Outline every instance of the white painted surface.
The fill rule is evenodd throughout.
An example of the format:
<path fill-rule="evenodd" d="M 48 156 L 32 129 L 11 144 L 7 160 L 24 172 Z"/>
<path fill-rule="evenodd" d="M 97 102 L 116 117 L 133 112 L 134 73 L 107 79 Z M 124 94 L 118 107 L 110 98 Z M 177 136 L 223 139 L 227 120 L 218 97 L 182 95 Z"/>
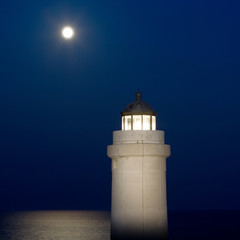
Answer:
<path fill-rule="evenodd" d="M 130 229 L 134 231 L 145 235 L 152 232 L 165 233 L 167 230 L 167 211 L 166 188 L 166 159 L 170 154 L 170 146 L 164 144 L 164 131 L 141 131 L 117 131 L 113 132 L 113 145 L 108 146 L 108 155 L 112 160 L 112 202 L 111 221 L 112 229 L 120 232 L 129 230 Z"/>
<path fill-rule="evenodd" d="M 140 130 L 134 130 L 124 131 L 118 130 L 120 131 L 114 131 L 113 134 L 113 145 L 117 144 L 136 143 L 153 143 L 164 144 L 164 131 L 158 130 L 152 130 L 154 131 L 148 130 L 144 130 L 138 131 Z"/>

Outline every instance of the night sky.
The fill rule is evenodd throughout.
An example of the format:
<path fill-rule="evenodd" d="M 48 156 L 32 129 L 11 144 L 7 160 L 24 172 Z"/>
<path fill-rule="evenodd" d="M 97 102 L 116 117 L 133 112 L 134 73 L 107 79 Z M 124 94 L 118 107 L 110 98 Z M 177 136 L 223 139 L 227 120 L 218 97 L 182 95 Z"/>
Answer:
<path fill-rule="evenodd" d="M 236 0 L 202 0 L 140 1 L 126 0 L 117 1 L 77 0 L 19 1 L 1 1 L 0 13 L 0 210 L 49 209 L 110 209 L 111 195 L 111 161 L 106 154 L 106 147 L 112 143 L 112 132 L 121 128 L 120 112 L 134 100 L 137 89 L 142 91 L 143 99 L 157 111 L 157 129 L 165 131 L 166 143 L 171 145 L 172 156 L 167 161 L 168 208 L 180 210 L 195 209 L 240 209 L 240 64 L 240 2 Z M 72 25 L 77 33 L 71 41 L 64 40 L 61 36 L 61 28 L 65 25 Z"/>

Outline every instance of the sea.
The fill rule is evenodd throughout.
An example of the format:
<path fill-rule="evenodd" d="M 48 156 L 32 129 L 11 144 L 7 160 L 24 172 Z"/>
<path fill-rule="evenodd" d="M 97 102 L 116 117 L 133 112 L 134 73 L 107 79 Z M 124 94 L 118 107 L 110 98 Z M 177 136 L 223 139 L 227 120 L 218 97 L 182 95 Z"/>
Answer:
<path fill-rule="evenodd" d="M 0 240 L 101 240 L 110 240 L 110 212 L 104 211 L 77 211 L 28 211 L 6 212 L 0 213 Z M 240 211 L 169 211 L 168 215 L 169 221 L 169 240 L 215 240 L 240 240 Z"/>

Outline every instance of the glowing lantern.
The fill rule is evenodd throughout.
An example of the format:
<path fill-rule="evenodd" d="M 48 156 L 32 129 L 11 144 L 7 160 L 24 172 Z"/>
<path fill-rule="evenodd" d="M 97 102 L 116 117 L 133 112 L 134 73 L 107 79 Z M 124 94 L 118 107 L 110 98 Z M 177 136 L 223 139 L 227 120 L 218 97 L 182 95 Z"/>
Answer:
<path fill-rule="evenodd" d="M 146 103 L 141 100 L 142 95 L 139 91 L 136 94 L 136 101 L 128 105 L 125 110 L 121 112 L 122 120 L 122 130 L 156 130 L 156 118 L 157 112 L 154 111 L 150 105 Z"/>

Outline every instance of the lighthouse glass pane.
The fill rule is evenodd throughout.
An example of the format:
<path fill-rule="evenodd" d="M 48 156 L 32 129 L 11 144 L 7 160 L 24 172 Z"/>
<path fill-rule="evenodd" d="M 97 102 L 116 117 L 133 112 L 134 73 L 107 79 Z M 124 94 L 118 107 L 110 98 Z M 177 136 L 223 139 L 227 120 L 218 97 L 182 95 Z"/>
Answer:
<path fill-rule="evenodd" d="M 122 130 L 124 130 L 124 115 L 122 118 Z"/>
<path fill-rule="evenodd" d="M 142 124 L 141 117 L 143 116 L 139 115 L 133 115 L 133 130 L 142 130 Z"/>
<path fill-rule="evenodd" d="M 156 130 L 156 117 L 154 116 L 152 116 L 152 130 Z"/>
<path fill-rule="evenodd" d="M 125 116 L 125 130 L 131 130 L 131 116 Z"/>
<path fill-rule="evenodd" d="M 143 130 L 150 130 L 150 116 L 148 115 L 143 115 Z"/>

